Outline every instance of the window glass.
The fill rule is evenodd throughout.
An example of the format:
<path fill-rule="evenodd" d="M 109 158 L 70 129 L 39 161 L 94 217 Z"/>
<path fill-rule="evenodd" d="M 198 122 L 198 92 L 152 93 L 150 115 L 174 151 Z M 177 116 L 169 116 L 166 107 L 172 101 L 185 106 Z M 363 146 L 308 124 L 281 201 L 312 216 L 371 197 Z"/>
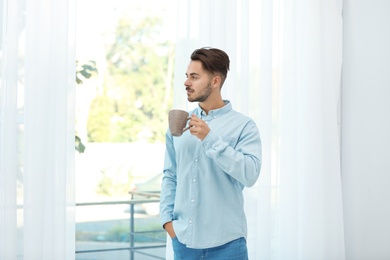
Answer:
<path fill-rule="evenodd" d="M 167 115 L 173 101 L 173 74 L 175 43 L 175 13 L 174 1 L 145 0 L 141 1 L 109 1 L 77 0 L 77 14 L 76 57 L 77 61 L 76 86 L 76 253 L 77 259 L 106 259 L 110 257 L 116 259 L 128 259 L 132 252 L 128 250 L 112 250 L 112 248 L 123 248 L 135 246 L 152 247 L 136 251 L 132 254 L 139 255 L 151 254 L 164 258 L 166 248 L 160 245 L 165 242 L 165 236 L 158 219 L 158 195 L 161 182 L 167 124 Z M 148 199 L 146 203 L 138 203 L 133 206 L 122 202 L 131 200 L 130 191 L 143 191 L 157 195 L 149 196 L 132 195 L 141 200 Z M 143 235 L 130 236 L 133 231 Z"/>

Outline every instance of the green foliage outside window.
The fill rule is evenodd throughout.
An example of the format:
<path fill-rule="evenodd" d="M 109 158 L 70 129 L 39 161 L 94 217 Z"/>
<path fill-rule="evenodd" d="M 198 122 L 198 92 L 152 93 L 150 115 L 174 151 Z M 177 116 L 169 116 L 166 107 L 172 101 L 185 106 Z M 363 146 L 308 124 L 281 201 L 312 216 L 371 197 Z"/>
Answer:
<path fill-rule="evenodd" d="M 167 125 L 167 114 L 172 102 L 172 88 L 174 51 L 174 46 L 160 34 L 161 19 L 148 17 L 140 21 L 135 21 L 129 18 L 120 19 L 116 29 L 115 38 L 108 47 L 106 55 L 107 65 L 107 72 L 105 76 L 103 89 L 92 103 L 88 120 L 88 142 L 131 142 L 141 139 L 146 139 L 152 142 L 157 141 L 163 141 Z"/>
<path fill-rule="evenodd" d="M 84 83 L 84 81 L 90 78 L 98 72 L 96 66 L 96 62 L 94 61 L 89 61 L 84 64 L 80 65 L 78 61 L 76 61 L 76 81 L 77 85 L 80 85 Z M 80 153 L 84 153 L 85 149 L 85 145 L 82 142 L 81 138 L 76 133 L 75 136 L 75 150 L 79 152 Z"/>

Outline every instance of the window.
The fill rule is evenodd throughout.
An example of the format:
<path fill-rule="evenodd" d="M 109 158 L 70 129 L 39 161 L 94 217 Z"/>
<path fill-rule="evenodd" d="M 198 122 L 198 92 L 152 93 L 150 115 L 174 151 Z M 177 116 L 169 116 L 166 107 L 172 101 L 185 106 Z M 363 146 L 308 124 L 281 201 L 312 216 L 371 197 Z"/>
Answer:
<path fill-rule="evenodd" d="M 76 135 L 80 142 L 79 150 L 76 154 L 76 211 L 76 259 L 83 259 L 90 257 L 101 259 L 109 257 L 116 259 L 129 259 L 130 250 L 112 250 L 132 246 L 160 245 L 165 236 L 158 219 L 158 204 L 155 197 L 138 197 L 138 199 L 148 199 L 152 202 L 134 204 L 134 217 L 132 222 L 130 204 L 122 203 L 131 199 L 130 189 L 145 187 L 150 184 L 158 187 L 163 165 L 165 132 L 167 127 L 167 115 L 173 101 L 173 75 L 175 40 L 174 1 L 105 1 L 77 0 L 77 45 L 76 49 L 77 67 L 76 108 Z M 157 247 L 152 249 L 138 250 L 134 254 L 150 254 L 164 259 L 166 247 Z M 134 223 L 134 231 L 145 232 L 134 237 L 130 236 L 132 225 Z"/>

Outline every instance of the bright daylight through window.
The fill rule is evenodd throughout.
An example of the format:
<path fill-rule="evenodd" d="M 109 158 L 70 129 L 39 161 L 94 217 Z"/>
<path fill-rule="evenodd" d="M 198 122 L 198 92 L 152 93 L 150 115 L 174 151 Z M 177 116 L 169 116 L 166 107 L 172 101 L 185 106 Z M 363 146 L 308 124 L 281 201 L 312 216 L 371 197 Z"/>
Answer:
<path fill-rule="evenodd" d="M 173 75 L 176 21 L 174 1 L 145 0 L 141 1 L 107 1 L 77 0 L 76 47 L 77 70 L 76 81 L 76 189 L 76 259 L 164 259 L 166 236 L 158 221 L 158 198 L 161 180 L 161 173 L 164 156 L 164 144 L 168 111 L 172 105 L 173 97 Z M 133 197 L 135 204 L 128 203 Z"/>

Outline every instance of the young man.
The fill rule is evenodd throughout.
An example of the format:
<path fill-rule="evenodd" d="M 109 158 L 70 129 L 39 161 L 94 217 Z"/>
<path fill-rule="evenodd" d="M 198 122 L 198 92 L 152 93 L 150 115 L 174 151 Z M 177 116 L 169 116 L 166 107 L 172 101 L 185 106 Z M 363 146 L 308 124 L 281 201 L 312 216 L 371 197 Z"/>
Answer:
<path fill-rule="evenodd" d="M 166 136 L 166 151 L 160 205 L 160 215 L 163 226 L 171 238 L 175 259 L 195 260 L 202 259 L 222 259 L 247 260 L 248 256 L 246 243 L 247 229 L 246 219 L 243 207 L 243 188 L 253 186 L 259 177 L 261 165 L 261 143 L 258 129 L 251 119 L 233 110 L 230 102 L 222 99 L 221 90 L 229 69 L 229 57 L 224 51 L 213 48 L 204 48 L 193 51 L 186 73 L 187 79 L 184 84 L 186 89 L 189 102 L 198 102 L 198 107 L 190 113 L 192 117 L 189 121 L 190 131 L 185 131 L 181 137 L 173 137 L 168 129 Z"/>

